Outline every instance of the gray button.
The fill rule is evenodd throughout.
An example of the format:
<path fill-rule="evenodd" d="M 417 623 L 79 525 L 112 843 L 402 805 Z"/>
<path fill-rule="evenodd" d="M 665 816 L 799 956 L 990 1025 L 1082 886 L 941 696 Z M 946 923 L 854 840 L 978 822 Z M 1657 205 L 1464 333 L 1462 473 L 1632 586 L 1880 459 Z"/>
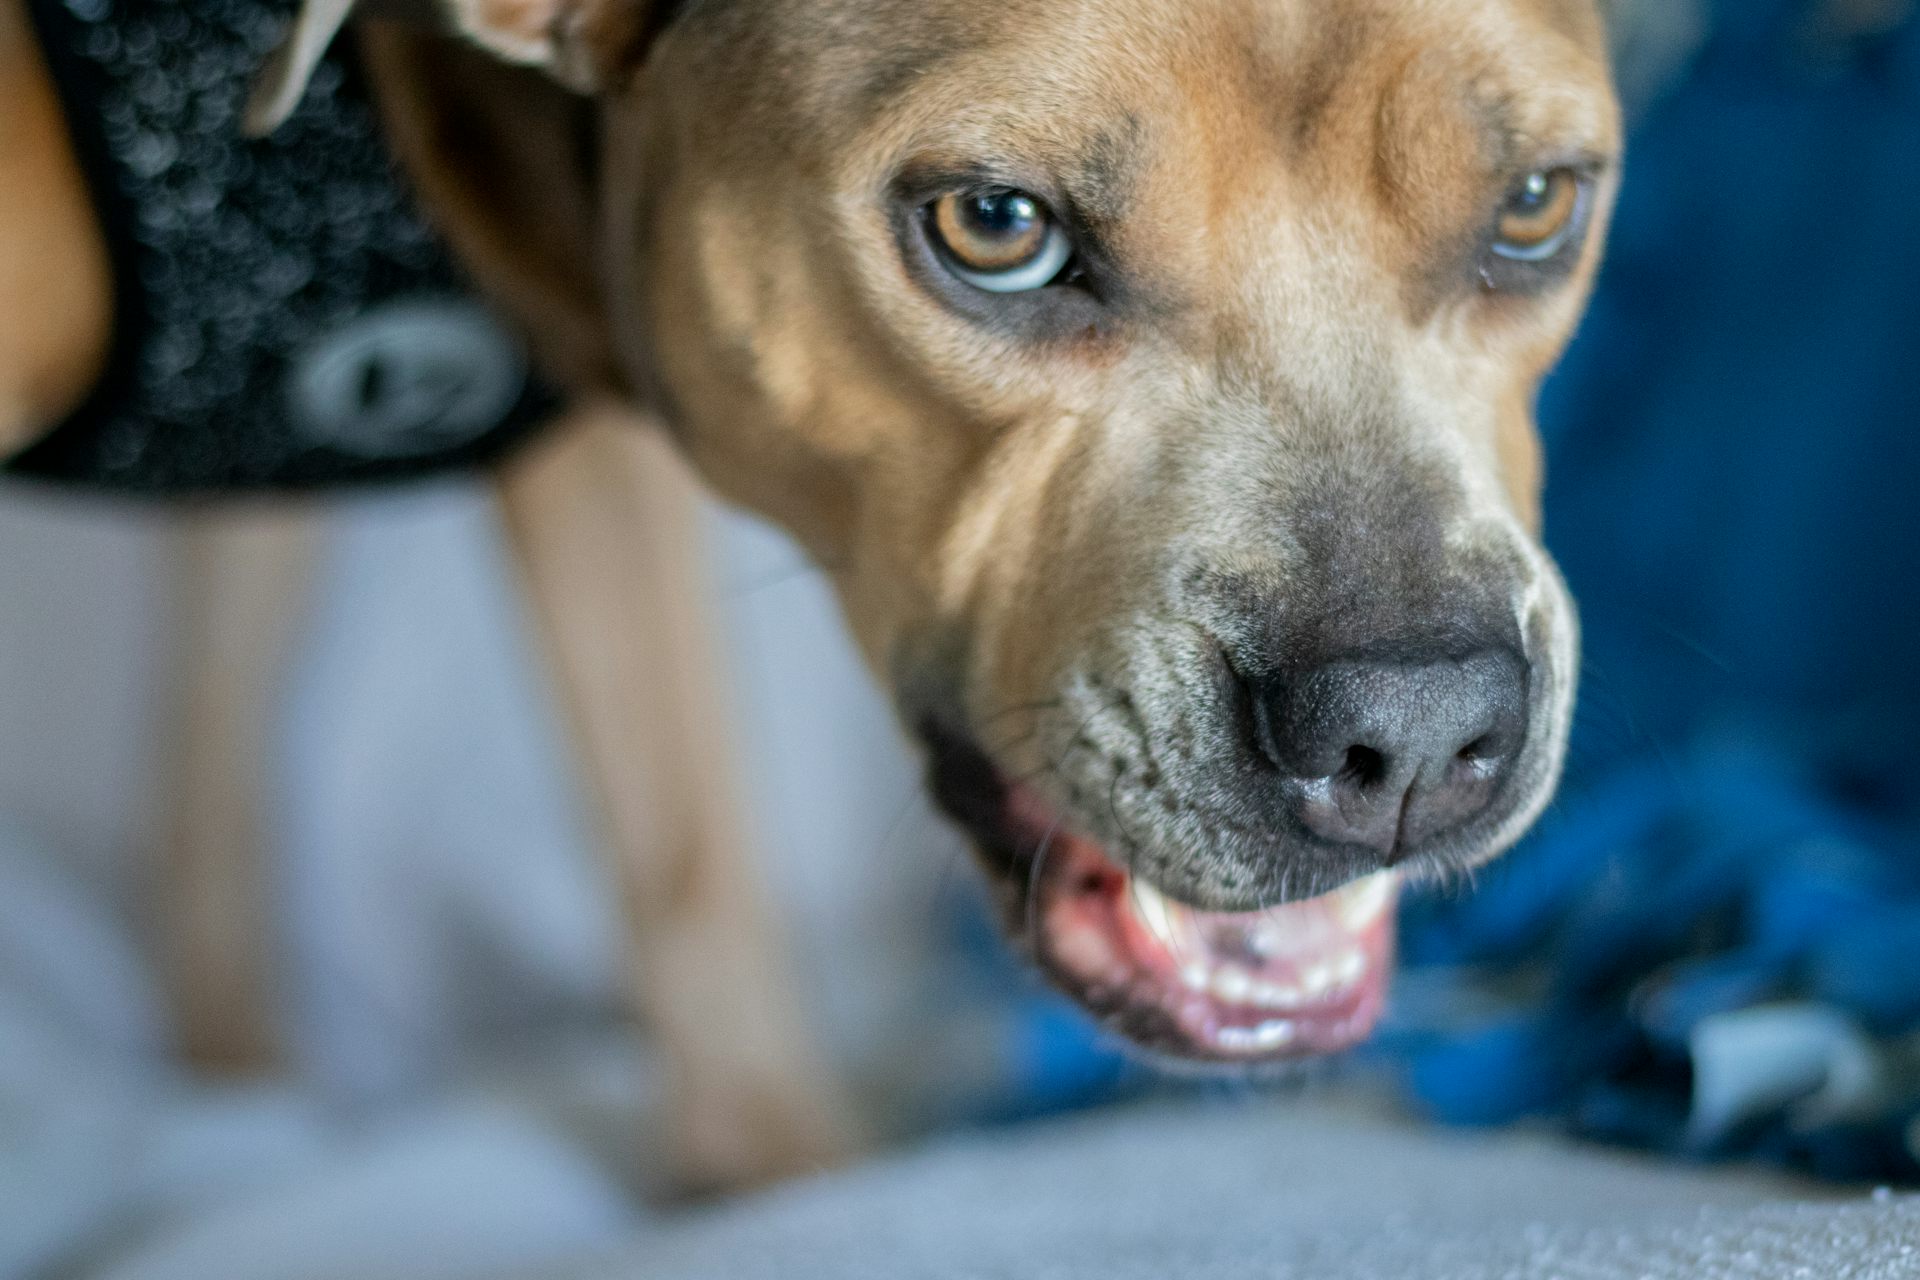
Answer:
<path fill-rule="evenodd" d="M 369 458 L 416 457 L 469 444 L 501 423 L 522 392 L 528 369 L 518 347 L 487 312 L 472 302 L 452 299 L 409 299 L 379 305 L 313 343 L 295 359 L 290 392 L 296 427 L 306 442 Z"/>

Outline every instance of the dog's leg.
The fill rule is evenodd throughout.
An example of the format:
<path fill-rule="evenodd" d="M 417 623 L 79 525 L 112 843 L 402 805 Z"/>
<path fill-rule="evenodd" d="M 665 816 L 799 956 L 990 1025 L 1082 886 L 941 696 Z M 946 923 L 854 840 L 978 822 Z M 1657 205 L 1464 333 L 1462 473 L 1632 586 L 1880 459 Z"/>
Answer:
<path fill-rule="evenodd" d="M 752 857 L 727 721 L 727 693 L 716 625 L 711 615 L 694 482 L 660 433 L 614 409 L 583 412 L 537 452 L 509 470 L 500 484 L 507 525 L 545 634 L 607 841 L 616 857 L 632 929 L 631 964 L 640 1013 L 658 1040 L 666 1072 L 667 1173 L 679 1190 L 695 1192 L 743 1185 L 820 1167 L 848 1155 L 853 1145 L 848 1109 L 814 1053 Z"/>
<path fill-rule="evenodd" d="M 259 934 L 264 918 L 256 811 L 266 712 L 287 635 L 288 600 L 299 582 L 307 529 L 295 516 L 193 517 L 174 536 L 178 650 L 168 739 L 180 743 L 167 789 L 157 928 L 184 1049 L 202 1063 L 230 1067 L 259 1065 L 268 1054 L 266 968 Z M 110 334 L 111 295 L 107 259 L 60 110 L 21 0 L 0 0 L 0 315 L 0 458 L 24 445 L 71 410 L 97 375 Z"/>
<path fill-rule="evenodd" d="M 9 454 L 64 415 L 91 384 L 103 357 L 109 331 L 110 295 L 106 258 L 83 182 L 71 152 L 61 111 L 49 82 L 21 0 L 0 0 L 0 458 Z"/>
<path fill-rule="evenodd" d="M 299 619 L 304 613 L 320 519 L 305 505 L 279 503 L 269 508 L 190 512 L 174 533 L 170 604 L 174 611 L 171 713 L 166 722 L 170 756 L 158 898 L 162 955 L 182 1049 L 196 1065 L 220 1071 L 261 1070 L 275 1057 L 273 968 L 267 943 L 271 900 L 267 875 L 269 842 L 263 818 L 271 731 Z"/>

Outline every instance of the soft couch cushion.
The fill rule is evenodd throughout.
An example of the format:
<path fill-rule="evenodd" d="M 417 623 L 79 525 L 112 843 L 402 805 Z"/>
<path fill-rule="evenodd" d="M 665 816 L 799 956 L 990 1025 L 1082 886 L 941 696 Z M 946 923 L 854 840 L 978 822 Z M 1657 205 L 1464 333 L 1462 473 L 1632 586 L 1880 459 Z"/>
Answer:
<path fill-rule="evenodd" d="M 1920 1197 L 1818 1191 L 1753 1172 L 1685 1168 L 1514 1133 L 1485 1137 L 1421 1129 L 1352 1104 L 1244 1102 L 1158 1106 L 982 1135 L 788 1189 L 682 1222 L 615 1264 L 580 1273 L 579 1280 L 808 1280 L 813 1277 L 886 1280 L 1485 1280 L 1737 1280 L 1810 1275 L 1825 1280 L 1892 1280 L 1920 1276 Z"/>

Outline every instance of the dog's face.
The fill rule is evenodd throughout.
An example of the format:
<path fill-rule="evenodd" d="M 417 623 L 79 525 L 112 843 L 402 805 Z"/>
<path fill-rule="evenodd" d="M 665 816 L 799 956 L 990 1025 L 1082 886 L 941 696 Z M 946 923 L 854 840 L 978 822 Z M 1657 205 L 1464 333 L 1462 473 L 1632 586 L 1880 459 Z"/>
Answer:
<path fill-rule="evenodd" d="M 1559 768 L 1576 675 L 1574 611 L 1534 532 L 1539 469 L 1531 405 L 1580 312 L 1613 190 L 1619 132 L 1598 17 L 1584 0 L 1083 0 L 988 11 L 962 0 L 693 0 L 604 109 L 610 303 L 626 361 L 715 487 L 791 528 L 835 578 L 857 637 L 929 748 L 936 794 L 972 833 L 1013 930 L 1061 985 L 1134 1040 L 1182 1059 L 1252 1061 L 1341 1047 L 1365 1033 L 1380 1008 L 1397 881 L 1480 864 L 1510 844 L 1544 804 Z"/>

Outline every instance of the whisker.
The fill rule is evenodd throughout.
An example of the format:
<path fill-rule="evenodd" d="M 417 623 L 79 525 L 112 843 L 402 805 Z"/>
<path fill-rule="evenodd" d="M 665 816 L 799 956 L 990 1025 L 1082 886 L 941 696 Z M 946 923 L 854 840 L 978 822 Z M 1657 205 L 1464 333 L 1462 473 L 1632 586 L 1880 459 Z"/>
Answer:
<path fill-rule="evenodd" d="M 996 760 L 1006 753 L 1035 739 L 1040 734 L 1042 726 L 1036 723 L 1024 731 L 1010 736 L 1003 740 L 991 743 L 983 742 L 980 747 L 990 759 Z"/>
<path fill-rule="evenodd" d="M 1022 943 L 1026 952 L 1037 960 L 1040 958 L 1040 888 L 1045 860 L 1059 831 L 1060 823 L 1057 819 L 1040 840 L 1032 856 L 1025 899 Z"/>

